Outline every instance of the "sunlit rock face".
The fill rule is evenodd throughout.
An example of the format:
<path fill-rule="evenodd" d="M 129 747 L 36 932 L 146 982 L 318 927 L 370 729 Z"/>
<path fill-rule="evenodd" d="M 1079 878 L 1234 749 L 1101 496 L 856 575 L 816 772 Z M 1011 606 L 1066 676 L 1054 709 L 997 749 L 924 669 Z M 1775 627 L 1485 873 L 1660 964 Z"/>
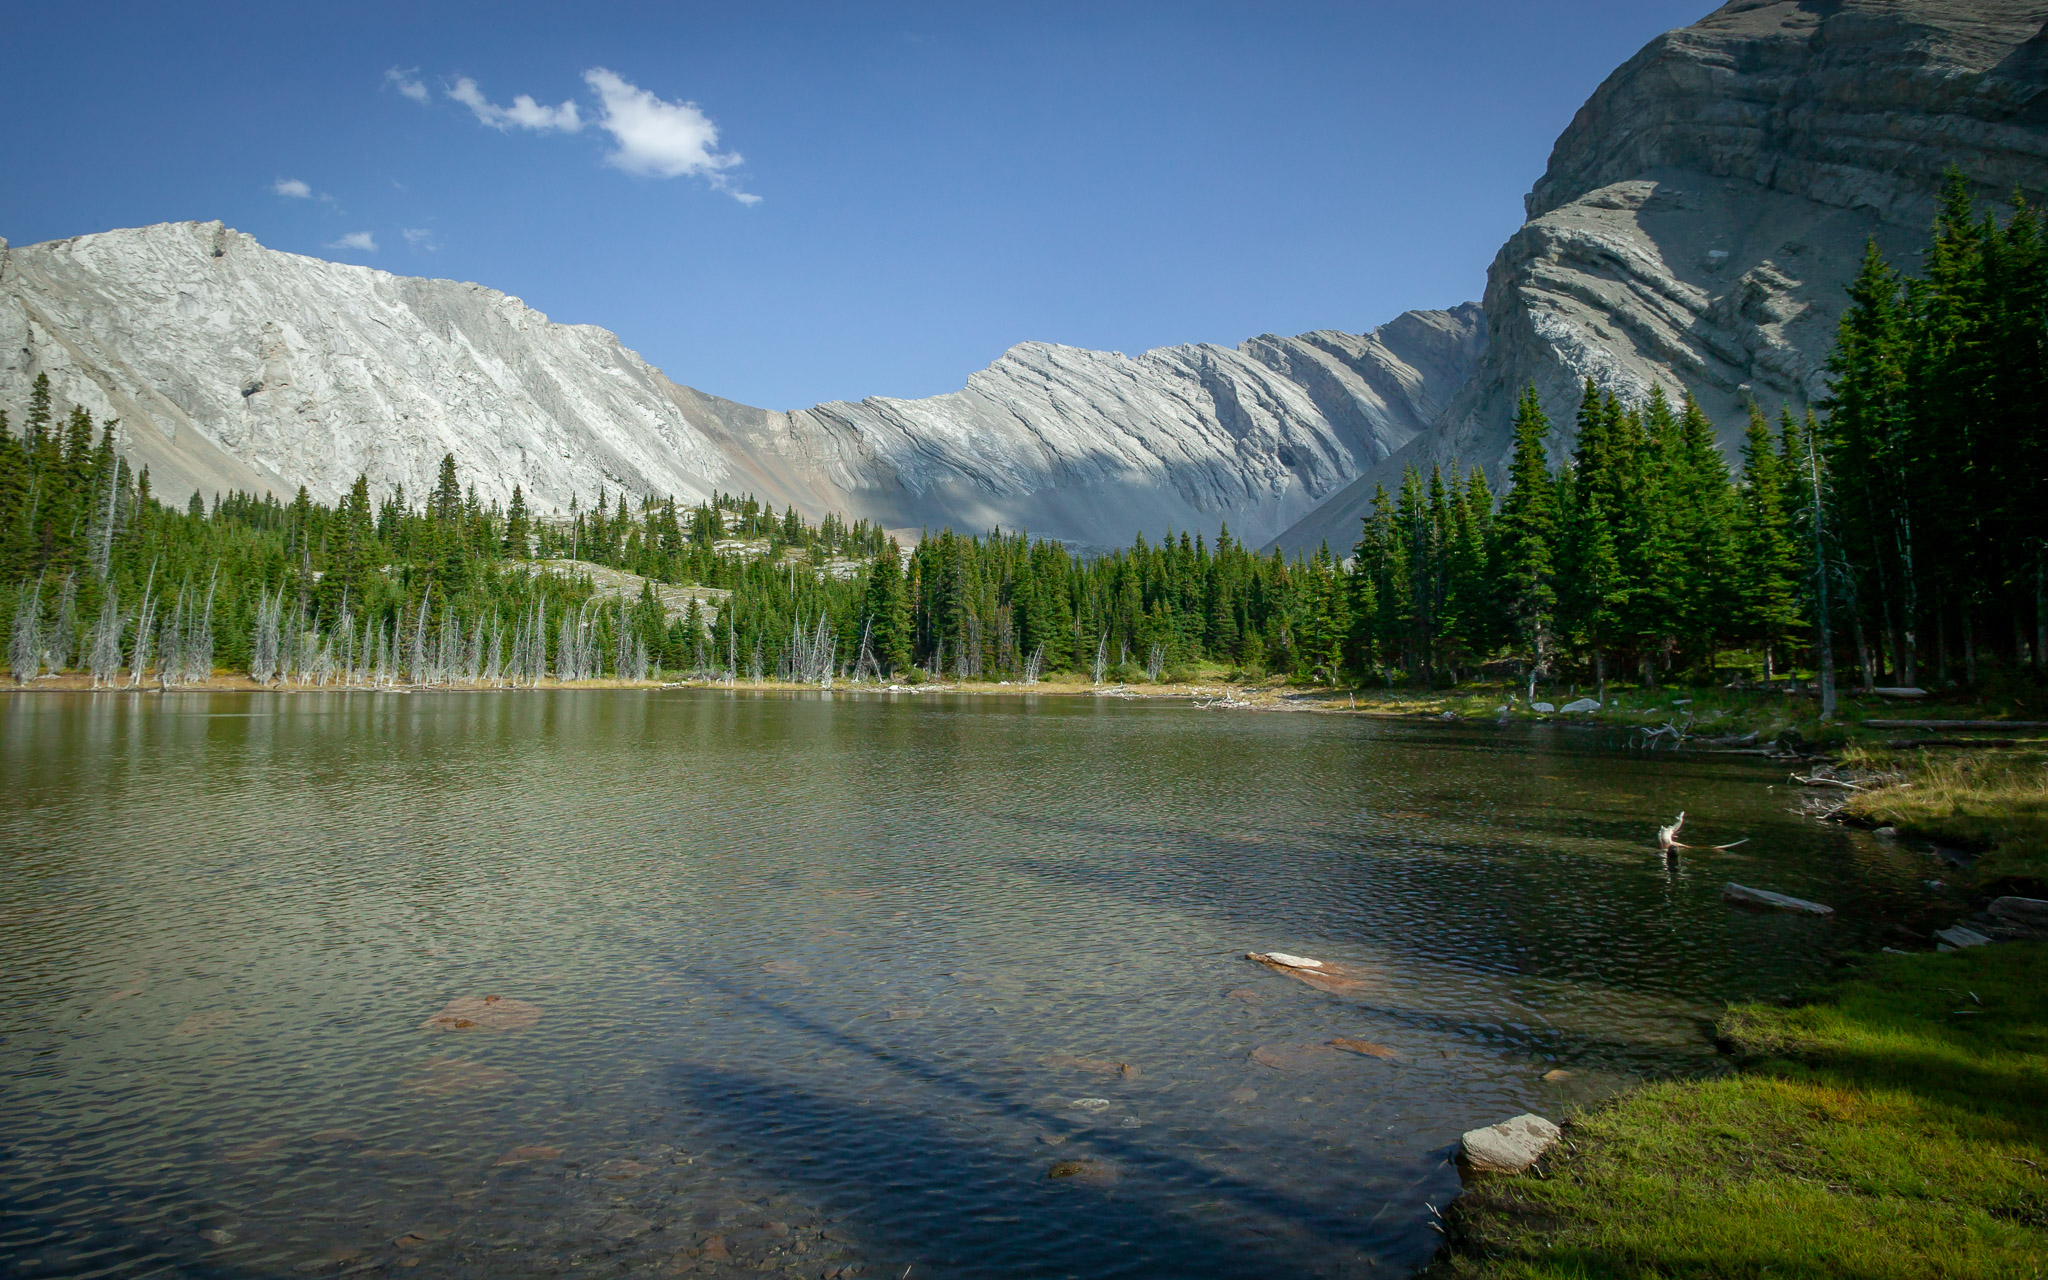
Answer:
<path fill-rule="evenodd" d="M 1285 546 L 1350 545 L 1377 484 L 1393 489 L 1406 464 L 1479 463 L 1498 478 L 1510 449 L 1509 423 L 1519 391 L 1533 384 L 1562 426 L 1552 443 L 1563 447 L 1585 376 L 1639 401 L 1654 384 L 1695 393 L 1732 446 L 1752 398 L 1774 416 L 1782 404 L 1797 413 L 1825 392 L 1824 362 L 1866 240 L 1873 237 L 1897 265 L 1915 266 L 1945 167 L 1962 166 L 1986 198 L 2008 202 L 2015 188 L 2037 201 L 2048 188 L 2048 3 L 2030 0 L 1736 0 L 1691 26 L 1660 36 L 1603 82 L 1556 143 L 1546 172 L 1526 201 L 1528 220 L 1494 259 L 1485 296 L 1488 350 L 1439 421 L 1281 538 Z"/>
<path fill-rule="evenodd" d="M 720 490 L 874 519 L 890 527 L 1022 528 L 1088 545 L 1122 544 L 1140 530 L 1232 528 L 1254 542 L 1269 538 L 1424 429 L 1467 378 L 1485 341 L 1477 307 L 1407 314 L 1367 336 L 1328 332 L 1251 339 L 1234 350 L 1206 345 L 1165 348 L 1133 357 L 1030 342 L 1015 347 L 957 392 L 920 401 L 873 398 L 784 413 L 747 407 L 675 384 L 603 328 L 555 324 L 517 299 L 478 285 L 411 278 L 274 251 L 217 223 L 184 222 L 0 250 L 0 405 L 21 407 L 36 373 L 49 373 L 59 401 L 121 419 L 123 450 L 150 469 L 160 495 L 267 489 L 333 500 L 362 472 L 380 493 L 396 483 L 422 494 L 446 452 L 485 497 L 507 498 L 516 483 L 543 512 L 608 491 L 696 500 Z"/>

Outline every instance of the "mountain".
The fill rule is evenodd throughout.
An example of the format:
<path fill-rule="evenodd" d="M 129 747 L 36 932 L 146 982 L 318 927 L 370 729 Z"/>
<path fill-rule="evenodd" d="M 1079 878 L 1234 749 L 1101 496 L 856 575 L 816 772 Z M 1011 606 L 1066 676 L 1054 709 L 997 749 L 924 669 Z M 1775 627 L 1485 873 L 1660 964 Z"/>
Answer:
<path fill-rule="evenodd" d="M 955 393 L 915 401 L 876 397 L 784 413 L 748 407 L 673 383 L 603 328 L 555 324 L 517 299 L 474 284 L 412 278 L 270 250 L 221 224 L 182 222 L 0 249 L 0 406 L 20 407 L 36 374 L 48 373 L 58 400 L 122 422 L 121 446 L 167 498 L 237 489 L 337 498 L 361 472 L 378 492 L 398 483 L 421 495 L 446 452 L 486 498 L 506 499 L 516 483 L 541 512 L 592 500 L 601 489 L 693 501 L 719 490 L 876 520 L 886 527 L 1024 528 L 1086 546 L 1125 545 L 1134 533 L 1230 526 L 1246 541 L 1265 541 L 1439 418 L 1478 360 L 1484 335 L 1477 306 L 1405 314 L 1367 336 L 1328 332 L 1254 338 L 1231 350 L 1202 343 L 1128 356 L 1032 342 L 1014 347 Z"/>
<path fill-rule="evenodd" d="M 1511 447 L 1513 400 L 1533 383 L 1560 429 L 1551 443 L 1563 448 L 1586 375 L 1637 401 L 1654 385 L 1693 390 L 1732 447 L 1752 397 L 1774 416 L 1782 403 L 1797 413 L 1825 392 L 1824 363 L 1867 237 L 1900 266 L 1916 265 L 1945 168 L 1960 165 L 1988 200 L 2008 203 L 2016 189 L 2038 203 L 2048 186 L 2048 4 L 2040 0 L 1735 0 L 1693 25 L 1657 37 L 1602 84 L 1557 141 L 1544 174 L 1526 200 L 1527 221 L 1494 258 L 1484 299 L 1488 346 L 1473 375 L 1435 423 L 1280 537 L 1281 546 L 1306 549 L 1323 540 L 1348 551 L 1378 483 L 1394 491 L 1407 464 L 1482 463 L 1498 482 Z"/>
<path fill-rule="evenodd" d="M 472 284 L 410 278 L 273 251 L 217 223 L 169 224 L 0 250 L 0 406 L 20 406 L 36 373 L 48 372 L 60 398 L 122 419 L 124 447 L 169 497 L 241 487 L 335 498 L 357 473 L 421 493 L 445 451 L 487 496 L 505 498 L 516 482 L 543 512 L 606 490 L 695 500 L 717 489 L 877 521 L 887 527 L 1024 528 L 1087 548 L 1126 544 L 1134 533 L 1229 526 L 1247 541 L 1348 549 L 1377 483 L 1394 489 L 1404 466 L 1456 462 L 1503 473 L 1514 398 L 1534 384 L 1557 423 L 1561 450 L 1586 375 L 1636 401 L 1656 385 L 1695 392 L 1732 446 L 1751 402 L 1801 411 L 1824 391 L 1823 363 L 1866 238 L 1911 267 L 1945 167 L 1960 164 L 1991 200 L 2048 191 L 2048 0 L 1738 0 L 1649 44 L 1601 84 L 1556 143 L 1521 227 L 1492 261 L 1483 304 L 1408 313 L 1366 335 L 1325 332 L 1123 354 L 1028 342 L 1012 348 L 959 391 L 916 401 L 877 397 L 786 412 L 752 408 L 673 383 L 602 328 L 556 325 L 515 298 Z"/>

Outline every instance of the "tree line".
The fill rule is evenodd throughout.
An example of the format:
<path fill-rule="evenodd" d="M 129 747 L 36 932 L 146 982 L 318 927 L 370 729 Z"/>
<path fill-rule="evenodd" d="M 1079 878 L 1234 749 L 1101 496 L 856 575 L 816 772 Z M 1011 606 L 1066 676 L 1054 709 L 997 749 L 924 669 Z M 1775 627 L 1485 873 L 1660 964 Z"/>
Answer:
<path fill-rule="evenodd" d="M 620 677 L 1033 679 L 1052 671 L 1084 672 L 1097 682 L 1173 678 L 1200 664 L 1321 684 L 1451 685 L 1483 675 L 1529 683 L 1702 680 L 1846 663 L 1864 683 L 1977 683 L 1987 665 L 2038 666 L 2048 654 L 2043 377 L 2048 335 L 2048 258 L 2037 216 L 2020 200 L 2004 221 L 1976 209 L 1962 175 L 1949 175 L 1920 277 L 1902 276 L 1872 246 L 1850 293 L 1819 414 L 1751 411 L 1733 467 L 1697 401 L 1656 388 L 1636 404 L 1588 380 L 1563 447 L 1533 388 L 1520 397 L 1503 493 L 1480 467 L 1408 468 L 1395 494 L 1378 490 L 1347 559 L 1324 547 L 1293 557 L 1187 531 L 1096 556 L 1017 532 L 926 531 L 908 554 L 880 527 L 719 494 L 695 505 L 608 492 L 542 518 L 516 487 L 508 504 L 484 503 L 444 456 L 434 488 L 416 503 L 400 487 L 375 499 L 362 476 L 336 504 L 236 493 L 166 505 L 118 454 L 114 428 L 76 407 L 60 420 L 39 377 L 17 433 L 0 412 L 0 604 L 12 619 L 8 658 L 18 681 L 54 670 L 90 670 L 98 681 L 185 683 L 220 669 L 311 682 L 503 682 Z M 583 565 L 622 569 L 648 581 L 637 595 L 601 590 Z M 702 587 L 680 613 L 659 603 L 654 583 Z"/>

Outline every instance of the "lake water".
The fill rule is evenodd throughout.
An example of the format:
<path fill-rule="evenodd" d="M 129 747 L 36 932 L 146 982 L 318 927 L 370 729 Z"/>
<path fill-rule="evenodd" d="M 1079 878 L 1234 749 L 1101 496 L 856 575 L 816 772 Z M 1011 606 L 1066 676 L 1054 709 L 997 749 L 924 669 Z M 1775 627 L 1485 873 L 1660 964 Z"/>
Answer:
<path fill-rule="evenodd" d="M 1783 766 L 1743 757 L 1630 754 L 1593 733 L 1201 710 L 1179 704 L 1060 698 L 760 695 L 707 693 L 0 695 L 0 1271 L 19 1276 L 406 1274 L 492 1277 L 753 1272 L 888 1277 L 1401 1275 L 1435 1248 L 1432 1212 L 1459 1189 L 1449 1155 L 1460 1131 L 1530 1109 L 1553 1115 L 1637 1079 L 1712 1068 L 1709 1021 L 1727 999 L 1792 992 L 1932 903 L 1932 862 L 1795 816 Z M 1717 898 L 1730 878 L 1835 904 L 1832 921 L 1750 913 Z M 1269 948 L 1323 958 L 1353 975 L 1344 991 L 1319 990 L 1244 959 Z M 1726 854 L 1659 855 L 1653 829 L 1683 807 L 1692 839 L 1750 842 Z M 1388 1058 L 1330 1048 L 1335 1038 L 1385 1047 Z"/>

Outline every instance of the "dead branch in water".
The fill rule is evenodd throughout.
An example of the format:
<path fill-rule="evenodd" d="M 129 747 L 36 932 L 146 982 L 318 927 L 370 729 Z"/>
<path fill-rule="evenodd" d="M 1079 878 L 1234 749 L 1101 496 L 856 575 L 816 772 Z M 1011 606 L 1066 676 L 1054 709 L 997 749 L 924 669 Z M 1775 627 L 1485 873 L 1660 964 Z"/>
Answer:
<path fill-rule="evenodd" d="M 1748 842 L 1748 837 L 1727 844 L 1708 846 L 1695 846 L 1682 843 L 1676 837 L 1686 818 L 1685 812 L 1681 811 L 1673 823 L 1658 828 L 1658 844 L 1661 851 L 1688 850 L 1724 851 Z"/>
<path fill-rule="evenodd" d="M 1870 789 L 1841 779 L 1817 775 L 1806 775 L 1790 774 L 1790 780 L 1810 787 L 1834 787 L 1854 791 L 1865 791 Z"/>

